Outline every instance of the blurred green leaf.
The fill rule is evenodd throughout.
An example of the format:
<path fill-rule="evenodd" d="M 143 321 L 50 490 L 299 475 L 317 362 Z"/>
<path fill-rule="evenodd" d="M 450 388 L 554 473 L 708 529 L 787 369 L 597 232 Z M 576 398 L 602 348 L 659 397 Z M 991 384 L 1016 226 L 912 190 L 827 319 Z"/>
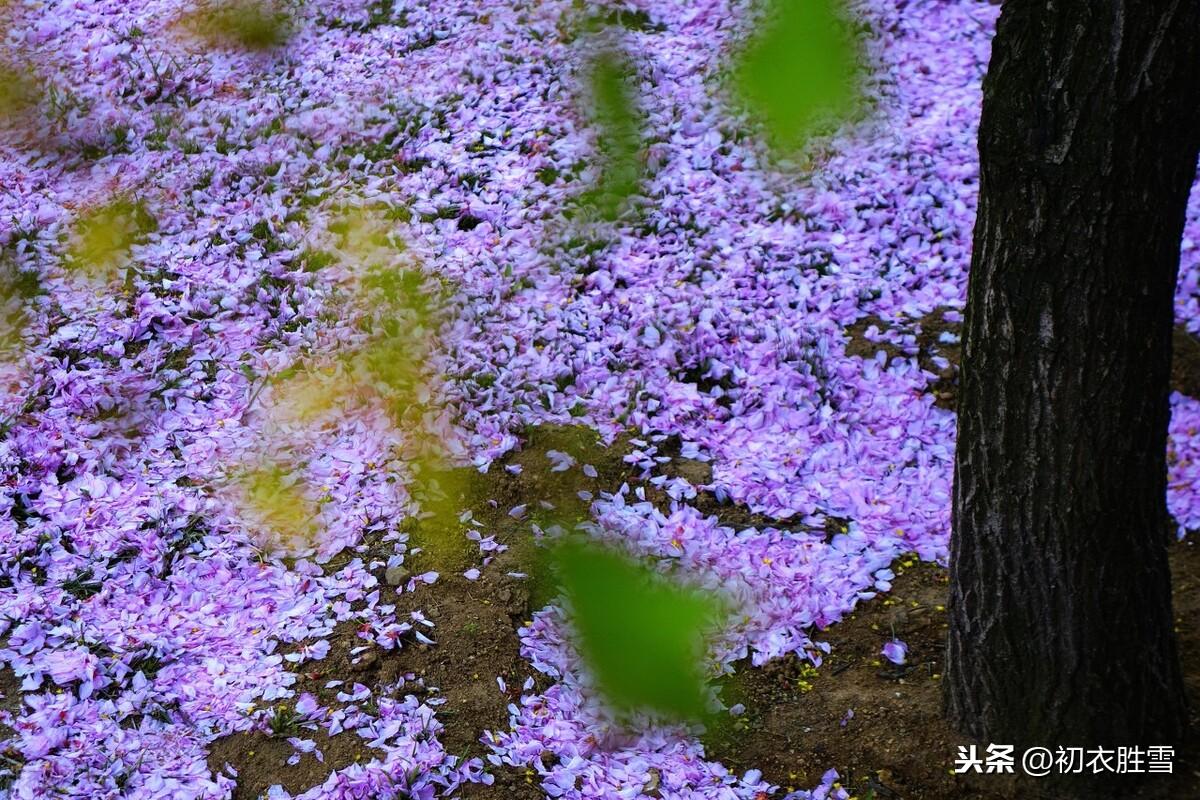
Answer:
<path fill-rule="evenodd" d="M 615 709 L 622 711 L 651 711 L 672 719 L 698 719 L 705 715 L 708 697 L 704 667 L 705 633 L 723 614 L 723 604 L 715 597 L 669 579 L 611 549 L 569 539 L 557 545 L 553 558 L 565 593 L 569 600 L 581 654 L 597 680 L 597 687 Z"/>
<path fill-rule="evenodd" d="M 747 108 L 764 123 L 774 145 L 784 148 L 801 146 L 819 123 L 827 119 L 845 118 L 852 110 L 856 93 L 858 41 L 843 22 L 836 0 L 773 0 L 763 26 L 737 58 L 733 76 L 734 89 Z"/>
<path fill-rule="evenodd" d="M 339 211 L 329 226 L 330 233 L 336 236 L 337 249 L 345 261 L 358 275 L 357 291 L 359 304 L 379 316 L 390 319 L 404 319 L 400 327 L 408 332 L 423 329 L 433 324 L 436 309 L 445 298 L 434 280 L 422 273 L 414 259 L 404 257 L 407 247 L 395 234 L 396 226 L 382 207 L 349 206 Z"/>
<path fill-rule="evenodd" d="M 618 49 L 610 48 L 599 53 L 590 64 L 589 81 L 592 100 L 591 118 L 599 131 L 599 147 L 603 165 L 599 182 L 583 198 L 584 204 L 593 208 L 605 219 L 615 219 L 624 200 L 637 191 L 642 178 L 640 133 L 641 121 L 627 80 L 632 70 L 627 58 Z"/>
<path fill-rule="evenodd" d="M 277 4 L 266 0 L 224 0 L 197 10 L 183 19 L 183 25 L 213 46 L 229 46 L 256 51 L 269 50 L 285 44 L 292 34 L 292 20 Z"/>

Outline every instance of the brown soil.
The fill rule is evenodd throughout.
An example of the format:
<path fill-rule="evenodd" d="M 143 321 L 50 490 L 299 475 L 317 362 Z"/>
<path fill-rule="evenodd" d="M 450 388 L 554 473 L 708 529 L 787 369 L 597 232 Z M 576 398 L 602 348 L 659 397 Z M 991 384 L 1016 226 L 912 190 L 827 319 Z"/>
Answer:
<path fill-rule="evenodd" d="M 1200 399 L 1200 340 L 1188 332 L 1184 326 L 1178 324 L 1173 332 L 1172 388 L 1185 395 Z"/>
<path fill-rule="evenodd" d="M 934 404 L 952 411 L 956 409 L 959 369 L 961 361 L 961 342 L 946 343 L 940 342 L 940 336 L 944 333 L 952 334 L 957 337 L 961 336 L 961 322 L 947 322 L 944 316 L 946 312 L 954 310 L 947 307 L 937 309 L 918 320 L 919 330 L 917 337 L 919 348 L 919 363 L 921 367 L 937 376 L 928 389 L 935 396 Z M 933 360 L 933 356 L 939 356 L 950 362 L 947 367 L 939 367 Z"/>
<path fill-rule="evenodd" d="M 19 712 L 22 704 L 22 697 L 21 682 L 9 666 L 0 666 L 0 712 L 7 712 L 14 715 Z M 11 735 L 12 729 L 0 721 L 0 739 Z"/>
<path fill-rule="evenodd" d="M 847 355 L 870 359 L 874 358 L 877 352 L 883 351 L 888 360 L 905 357 L 906 353 L 897 346 L 889 342 L 875 342 L 865 337 L 866 330 L 874 325 L 881 333 L 894 327 L 892 323 L 873 314 L 862 317 L 847 327 L 846 332 L 848 339 L 845 350 Z"/>
<path fill-rule="evenodd" d="M 23 704 L 21 682 L 9 666 L 0 666 L 0 712 L 6 713 L 14 718 L 19 716 Z M 10 790 L 16 776 L 21 770 L 25 760 L 21 753 L 13 746 L 0 749 L 0 793 Z M 7 724 L 0 720 L 0 741 L 8 740 L 18 733 Z M 8 645 L 6 637 L 4 645 Z"/>
<path fill-rule="evenodd" d="M 896 564 L 893 591 L 861 605 L 853 615 L 823 633 L 833 650 L 820 669 L 807 668 L 796 659 L 776 661 L 757 669 L 744 666 L 721 687 L 726 704 L 744 703 L 746 712 L 706 737 L 707 754 L 736 772 L 758 767 L 767 779 L 786 787 L 805 788 L 816 784 L 830 766 L 840 771 L 841 783 L 859 797 L 881 800 L 998 800 L 1039 797 L 1036 780 L 1013 781 L 1004 776 L 951 776 L 957 745 L 973 743 L 952 731 L 941 717 L 941 674 L 943 667 L 948 573 L 943 568 L 909 559 Z M 1178 754 L 1173 775 L 1128 794 L 1129 798 L 1200 798 L 1200 650 L 1200 545 L 1182 543 L 1172 546 L 1172 567 L 1181 651 L 1194 718 L 1192 738 Z M 900 668 L 881 658 L 880 647 L 894 634 L 909 645 L 908 663 Z"/>
<path fill-rule="evenodd" d="M 405 572 L 410 575 L 437 569 L 439 581 L 396 597 L 397 617 L 418 609 L 435 623 L 432 646 L 407 639 L 397 652 L 374 648 L 352 656 L 350 651 L 365 644 L 354 623 L 343 623 L 329 638 L 331 650 L 324 660 L 307 663 L 297 677 L 296 692 L 309 691 L 325 705 L 336 706 L 336 689 L 323 688 L 330 679 L 362 683 L 377 693 L 410 675 L 398 693 L 446 698 L 436 717 L 445 727 L 438 737 L 448 752 L 466 758 L 486 755 L 488 749 L 479 741 L 485 732 L 508 728 L 507 705 L 517 699 L 527 676 L 544 689 L 544 678 L 521 659 L 516 631 L 532 614 L 552 600 L 557 590 L 529 530 L 531 519 L 548 522 L 584 519 L 589 504 L 576 494 L 584 489 L 596 495 L 625 483 L 636 484 L 640 470 L 622 461 L 631 444 L 625 438 L 608 447 L 588 428 L 547 425 L 527 429 L 523 447 L 481 475 L 471 469 L 452 470 L 441 477 L 440 486 L 456 495 L 445 518 L 457 519 L 457 509 L 469 509 L 484 531 L 509 547 L 488 565 L 477 582 L 465 579 L 461 573 L 481 561 L 476 545 L 464 537 L 466 527 L 455 522 L 448 532 L 444 520 L 408 523 L 409 545 L 424 549 L 406 559 Z M 330 737 L 313 731 L 288 729 L 277 736 L 259 732 L 222 737 L 210 746 L 209 767 L 217 772 L 228 762 L 238 773 L 234 800 L 255 800 L 276 782 L 294 794 L 323 782 L 332 771 L 380 756 L 353 731 Z M 459 796 L 484 800 L 543 797 L 532 773 L 492 768 L 495 784 L 464 786 Z M 720 504 L 705 491 L 697 499 L 698 508 L 737 528 L 781 524 L 736 504 Z M 666 471 L 700 485 L 711 482 L 711 468 L 704 462 L 675 458 Z M 324 755 L 324 763 L 307 754 L 295 766 L 285 764 L 293 751 L 288 736 L 312 738 Z M 565 471 L 551 472 L 550 449 L 571 454 L 579 463 Z M 391 545 L 371 540 L 366 558 L 384 558 Z M 325 571 L 332 572 L 362 553 L 347 553 L 332 560 Z M 647 497 L 665 507 L 665 496 L 646 485 Z M 596 467 L 597 478 L 587 478 L 580 468 L 585 463 Z M 527 512 L 518 519 L 508 512 L 521 504 Z M 501 693 L 495 677 L 504 677 L 510 692 Z M 514 476 L 503 467 L 518 464 L 522 471 Z M 510 571 L 529 575 L 524 580 L 507 576 Z M 375 576 L 386 585 L 386 573 L 381 569 Z M 670 441 L 660 449 L 675 456 Z"/>
<path fill-rule="evenodd" d="M 846 329 L 848 340 L 845 354 L 871 360 L 881 350 L 888 359 L 916 357 L 920 367 L 936 376 L 926 389 L 934 396 L 934 404 L 953 411 L 956 407 L 959 365 L 961 360 L 961 343 L 941 343 L 940 334 L 949 333 L 959 337 L 962 323 L 946 321 L 945 313 L 958 310 L 941 306 L 913 322 L 890 322 L 874 315 L 861 318 Z M 882 332 L 889 329 L 916 333 L 917 353 L 909 353 L 889 342 L 873 342 L 865 337 L 865 331 L 874 324 Z M 942 368 L 933 360 L 938 355 L 950 363 Z"/>
<path fill-rule="evenodd" d="M 1188 797 L 1200 798 L 1200 545 L 1194 537 L 1172 545 L 1171 562 L 1174 610 L 1179 647 L 1190 711 L 1190 736 L 1175 767 L 1175 778 L 1166 784 L 1170 791 L 1160 796 L 1183 800 Z M 1144 797 L 1156 797 L 1148 792 Z"/>

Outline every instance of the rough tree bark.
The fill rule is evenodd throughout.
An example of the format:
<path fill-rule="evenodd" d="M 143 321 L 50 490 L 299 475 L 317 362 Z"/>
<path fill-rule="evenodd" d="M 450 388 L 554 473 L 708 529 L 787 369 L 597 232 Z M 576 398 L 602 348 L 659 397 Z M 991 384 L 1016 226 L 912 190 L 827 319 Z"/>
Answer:
<path fill-rule="evenodd" d="M 1187 723 L 1173 629 L 1166 537 L 1165 460 L 1174 293 L 1187 197 L 1196 172 L 1200 124 L 1200 0 L 1007 0 L 1002 10 L 986 79 L 979 139 L 981 181 L 966 313 L 954 488 L 950 616 L 945 698 L 948 718 L 959 730 L 984 741 L 1026 746 L 1150 745 L 1178 742 Z"/>

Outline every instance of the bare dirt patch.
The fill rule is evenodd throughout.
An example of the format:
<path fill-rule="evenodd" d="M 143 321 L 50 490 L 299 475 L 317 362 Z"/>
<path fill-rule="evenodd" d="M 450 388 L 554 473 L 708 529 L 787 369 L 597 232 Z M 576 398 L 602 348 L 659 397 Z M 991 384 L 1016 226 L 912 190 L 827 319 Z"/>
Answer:
<path fill-rule="evenodd" d="M 919 350 L 918 362 L 922 368 L 936 376 L 929 386 L 929 391 L 933 394 L 935 405 L 952 410 L 956 410 L 961 356 L 961 323 L 947 321 L 945 314 L 957 309 L 945 307 L 936 309 L 923 317 L 918 321 L 919 331 L 917 338 Z"/>
<path fill-rule="evenodd" d="M 885 361 L 900 358 L 916 358 L 919 366 L 934 377 L 927 386 L 927 392 L 933 395 L 935 405 L 952 410 L 956 408 L 959 367 L 961 360 L 961 323 L 948 321 L 945 316 L 949 313 L 961 313 L 958 309 L 946 306 L 937 308 L 916 320 L 909 322 L 894 321 L 890 322 L 875 315 L 869 315 L 858 320 L 846 329 L 847 337 L 846 354 L 872 360 L 881 350 L 885 355 Z M 916 348 L 904 349 L 888 341 L 873 341 L 867 337 L 867 332 L 872 326 L 881 332 L 890 331 L 911 334 L 915 337 Z"/>
<path fill-rule="evenodd" d="M 837 768 L 843 784 L 859 797 L 880 800 L 999 800 L 1040 797 L 1036 780 L 1012 781 L 997 775 L 951 776 L 957 745 L 977 743 L 952 731 L 941 716 L 948 573 L 940 566 L 909 560 L 897 563 L 893 591 L 861 605 L 853 615 L 825 631 L 821 637 L 832 645 L 832 653 L 816 671 L 795 659 L 780 660 L 756 669 L 745 665 L 721 687 L 726 704 L 744 703 L 746 713 L 706 736 L 707 753 L 735 771 L 759 768 L 767 779 L 786 787 L 804 788 L 816 784 L 826 768 Z M 1177 754 L 1174 774 L 1124 796 L 1144 799 L 1200 797 L 1200 618 L 1200 546 L 1186 542 L 1172 545 L 1171 560 L 1181 653 L 1193 715 L 1192 737 Z M 900 668 L 881 658 L 880 647 L 895 634 L 909 645 L 907 664 Z"/>
<path fill-rule="evenodd" d="M 0 712 L 15 717 L 19 715 L 22 705 L 21 682 L 9 666 L 0 666 Z M 14 775 L 19 772 L 24 762 L 22 755 L 14 746 L 0 750 L 0 790 L 9 789 Z M 7 740 L 14 736 L 16 731 L 4 722 L 0 720 L 0 740 Z"/>
<path fill-rule="evenodd" d="M 1172 389 L 1190 397 L 1200 399 L 1200 341 L 1182 325 L 1177 325 L 1173 331 Z"/>
<path fill-rule="evenodd" d="M 873 359 L 879 351 L 884 352 L 887 360 L 906 357 L 908 354 L 898 346 L 888 341 L 874 341 L 867 337 L 867 331 L 873 327 L 882 332 L 889 330 L 893 327 L 892 323 L 876 315 L 872 314 L 860 318 L 846 328 L 846 332 L 848 339 L 845 350 L 847 355 L 859 357 L 865 359 Z"/>

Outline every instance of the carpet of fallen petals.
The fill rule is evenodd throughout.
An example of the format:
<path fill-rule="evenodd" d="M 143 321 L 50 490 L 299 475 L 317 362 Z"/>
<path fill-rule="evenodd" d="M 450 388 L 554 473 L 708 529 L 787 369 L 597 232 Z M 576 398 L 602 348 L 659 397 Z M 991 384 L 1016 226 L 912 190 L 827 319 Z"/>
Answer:
<path fill-rule="evenodd" d="M 450 461 L 485 471 L 518 445 L 528 424 L 581 424 L 636 439 L 631 459 L 672 500 L 669 509 L 622 485 L 594 497 L 592 532 L 726 592 L 746 607 L 710 648 L 712 674 L 747 656 L 755 665 L 792 653 L 821 660 L 820 630 L 890 583 L 889 565 L 903 553 L 945 562 L 955 418 L 930 389 L 949 362 L 919 345 L 922 326 L 936 321 L 948 346 L 961 319 L 978 177 L 974 137 L 996 6 L 983 2 L 865 0 L 857 5 L 871 62 L 868 117 L 787 162 L 768 159 L 749 124 L 724 102 L 720 73 L 749 28 L 743 0 L 628 0 L 622 6 L 549 0 L 335 0 L 297 5 L 286 44 L 251 52 L 200 40 L 185 22 L 196 9 L 186 0 L 13 0 L 0 6 L 6 62 L 32 65 L 42 104 L 6 129 L 0 147 L 0 267 L 8 271 L 0 391 L 0 660 L 16 679 L 2 715 L 4 798 L 228 798 L 237 776 L 207 765 L 209 744 L 228 733 L 268 729 L 282 702 L 294 717 L 296 754 L 315 749 L 305 730 L 363 738 L 375 757 L 332 772 L 300 798 L 436 797 L 511 765 L 530 769 L 549 797 L 635 798 L 651 783 L 662 798 L 784 797 L 754 770 L 738 775 L 707 759 L 693 729 L 647 722 L 631 733 L 596 704 L 559 607 L 547 606 L 520 630 L 522 653 L 547 690 L 514 687 L 510 728 L 481 733 L 490 756 L 461 760 L 441 747 L 438 699 L 368 687 L 347 679 L 331 705 L 294 689 L 297 669 L 325 657 L 332 628 L 352 619 L 366 645 L 401 649 L 439 636 L 419 613 L 396 613 L 396 596 L 439 581 L 428 571 L 395 588 L 379 577 L 411 556 L 401 522 L 419 512 L 412 469 L 421 439 L 436 438 Z M 429 346 L 419 425 L 400 424 L 373 393 L 334 390 L 336 413 L 288 416 L 285 375 L 360 348 L 377 310 L 358 301 L 356 265 L 365 257 L 348 229 L 367 218 L 385 221 L 371 255 L 419 272 L 445 298 L 434 322 L 409 328 L 415 350 Z M 644 184 L 616 221 L 584 224 L 571 212 L 595 178 L 595 135 L 582 104 L 586 16 L 610 22 L 635 67 L 644 124 Z M 1181 532 L 1200 528 L 1200 399 L 1173 394 L 1169 505 Z M 265 462 L 276 471 L 257 479 L 287 506 L 311 504 L 319 536 L 279 547 L 263 539 L 288 513 L 238 496 L 239 476 Z M 1200 334 L 1200 198 L 1192 197 L 1176 308 L 1178 321 Z M 115 207 L 141 219 L 118 263 L 87 269 L 88 225 Z M 694 508 L 701 491 L 781 524 L 735 531 Z M 712 462 L 709 485 L 666 473 L 668 438 L 684 458 Z M 878 356 L 849 355 L 847 328 L 869 316 Z M 792 798 L 845 796 L 832 775 Z M 475 530 L 479 571 L 489 570 L 489 530 Z"/>

